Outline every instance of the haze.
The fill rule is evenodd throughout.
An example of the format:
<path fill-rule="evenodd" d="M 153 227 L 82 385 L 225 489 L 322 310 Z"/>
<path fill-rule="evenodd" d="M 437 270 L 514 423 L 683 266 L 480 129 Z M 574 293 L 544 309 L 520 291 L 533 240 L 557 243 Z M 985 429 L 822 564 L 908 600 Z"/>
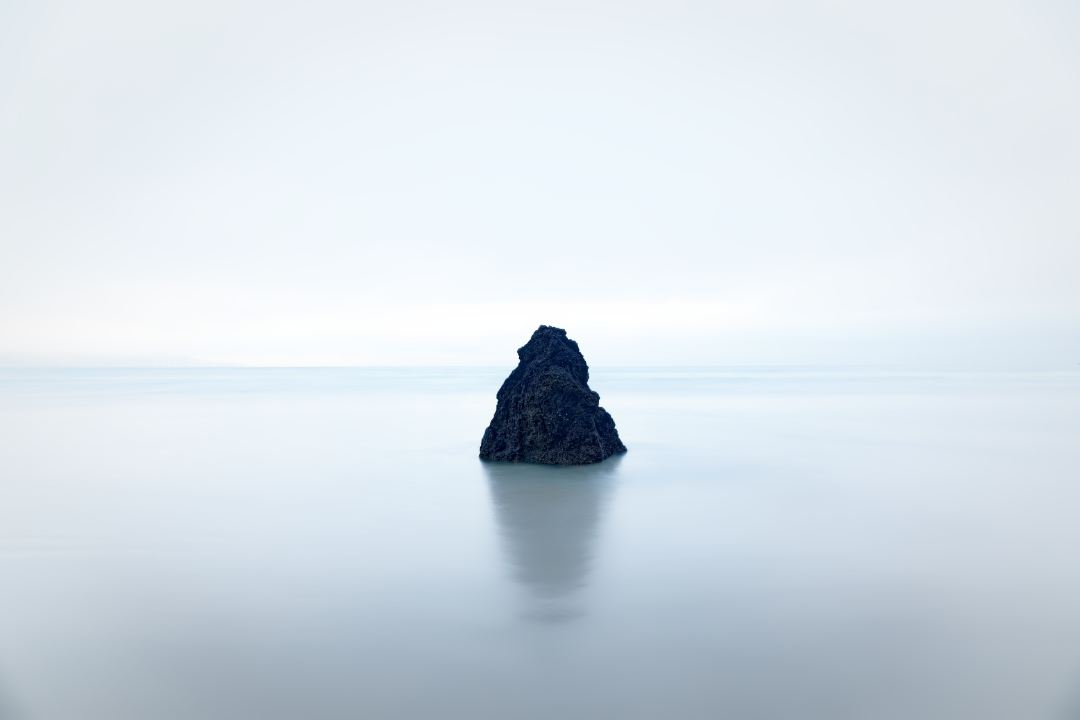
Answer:
<path fill-rule="evenodd" d="M 1080 170 L 1080 11 L 1066 2 L 784 2 L 235 2 L 96 2 L 8 2 L 0 6 L 0 355 L 4 364 L 489 365 L 513 363 L 513 350 L 540 322 L 568 328 L 598 365 L 765 363 L 1006 362 L 1069 364 L 1080 362 Z"/>

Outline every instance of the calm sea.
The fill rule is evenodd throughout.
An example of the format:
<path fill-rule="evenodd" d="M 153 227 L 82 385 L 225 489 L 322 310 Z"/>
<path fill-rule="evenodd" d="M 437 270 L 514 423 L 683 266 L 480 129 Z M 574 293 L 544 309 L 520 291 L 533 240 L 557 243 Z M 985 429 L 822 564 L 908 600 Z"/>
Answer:
<path fill-rule="evenodd" d="M 630 452 L 598 465 L 572 468 L 482 463 L 476 453 L 506 369 L 418 369 L 0 370 L 0 720 L 718 720 L 1031 720 L 1080 718 L 1080 374 L 1073 369 L 957 368 L 700 368 L 594 369 L 592 380 Z"/>

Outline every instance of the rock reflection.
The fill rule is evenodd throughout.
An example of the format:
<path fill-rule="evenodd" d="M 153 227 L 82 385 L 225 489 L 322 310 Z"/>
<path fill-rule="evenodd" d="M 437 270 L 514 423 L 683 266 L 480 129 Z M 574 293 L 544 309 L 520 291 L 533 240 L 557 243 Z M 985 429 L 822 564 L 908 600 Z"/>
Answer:
<path fill-rule="evenodd" d="M 613 485 L 614 474 L 623 456 L 616 455 L 601 463 L 568 467 L 482 461 L 487 475 L 494 512 L 502 538 L 504 551 L 515 578 L 527 593 L 528 606 L 525 615 L 532 620 L 556 622 L 573 620 L 583 614 L 579 592 L 587 583 L 592 566 L 593 553 L 604 510 Z"/>

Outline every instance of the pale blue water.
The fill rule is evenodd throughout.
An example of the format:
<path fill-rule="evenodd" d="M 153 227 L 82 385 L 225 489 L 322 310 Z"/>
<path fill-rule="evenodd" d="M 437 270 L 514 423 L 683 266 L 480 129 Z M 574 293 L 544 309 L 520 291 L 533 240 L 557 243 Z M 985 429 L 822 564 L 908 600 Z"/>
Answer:
<path fill-rule="evenodd" d="M 6 720 L 539 719 L 812 719 L 1025 720 L 1080 718 L 1080 374 L 1071 369 L 594 369 L 592 381 L 631 452 L 597 466 L 566 468 L 480 463 L 475 454 L 507 368 L 477 369 L 0 370 L 0 719 Z"/>

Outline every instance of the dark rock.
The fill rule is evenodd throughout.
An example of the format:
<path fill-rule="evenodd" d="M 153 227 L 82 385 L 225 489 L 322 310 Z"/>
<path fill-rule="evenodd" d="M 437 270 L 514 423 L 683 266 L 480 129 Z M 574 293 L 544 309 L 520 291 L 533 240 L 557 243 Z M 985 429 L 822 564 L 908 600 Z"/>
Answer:
<path fill-rule="evenodd" d="M 518 350 L 519 365 L 504 382 L 497 394 L 497 407 L 493 418 L 482 439 L 480 457 L 488 460 L 529 462 L 560 465 L 578 465 L 599 462 L 616 453 L 625 452 L 626 448 L 620 440 L 613 419 L 599 404 L 599 395 L 588 387 L 588 367 L 575 341 L 567 338 L 565 330 L 542 325 L 535 331 L 527 344 Z"/>

